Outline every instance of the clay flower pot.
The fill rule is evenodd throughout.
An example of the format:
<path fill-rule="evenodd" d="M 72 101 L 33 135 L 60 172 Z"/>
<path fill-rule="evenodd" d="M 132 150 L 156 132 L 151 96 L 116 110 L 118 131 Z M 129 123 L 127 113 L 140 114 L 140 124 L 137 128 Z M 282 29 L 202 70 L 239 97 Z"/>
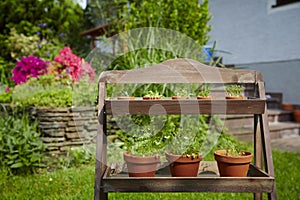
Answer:
<path fill-rule="evenodd" d="M 229 100 L 242 100 L 245 98 L 242 96 L 226 96 L 225 98 Z"/>
<path fill-rule="evenodd" d="M 153 97 L 143 96 L 143 100 L 159 100 L 162 98 L 160 97 Z"/>
<path fill-rule="evenodd" d="M 293 111 L 294 121 L 296 122 L 300 122 L 300 108 L 299 110 L 297 109 Z"/>
<path fill-rule="evenodd" d="M 133 100 L 136 98 L 132 96 L 121 96 L 116 98 L 119 100 Z"/>
<path fill-rule="evenodd" d="M 189 97 L 183 96 L 172 96 L 172 99 L 179 99 L 177 100 L 189 99 Z"/>
<path fill-rule="evenodd" d="M 129 177 L 154 177 L 157 168 L 157 164 L 160 163 L 160 157 L 158 156 L 136 156 L 129 154 L 125 152 L 123 155 L 124 157 L 124 159 L 127 164 L 128 171 Z"/>
<path fill-rule="evenodd" d="M 282 104 L 282 108 L 283 110 L 287 110 L 291 111 L 294 110 L 294 105 L 292 104 Z"/>
<path fill-rule="evenodd" d="M 205 96 L 207 97 L 201 96 L 197 96 L 197 99 L 200 100 L 212 100 L 212 96 Z"/>
<path fill-rule="evenodd" d="M 201 156 L 198 156 L 194 158 L 191 156 L 188 157 L 184 155 L 175 155 L 170 153 L 166 153 L 166 157 L 169 163 L 170 163 L 169 167 L 171 172 L 172 177 L 197 177 L 198 175 L 199 165 L 202 158 Z"/>
<path fill-rule="evenodd" d="M 214 152 L 215 161 L 216 159 L 218 167 L 220 175 L 220 176 L 229 177 L 243 177 L 247 176 L 247 174 L 249 167 L 250 162 L 251 164 L 252 158 L 252 153 L 250 152 L 244 152 L 244 155 L 238 156 L 227 156 L 226 154 L 226 150 L 218 150 Z"/>

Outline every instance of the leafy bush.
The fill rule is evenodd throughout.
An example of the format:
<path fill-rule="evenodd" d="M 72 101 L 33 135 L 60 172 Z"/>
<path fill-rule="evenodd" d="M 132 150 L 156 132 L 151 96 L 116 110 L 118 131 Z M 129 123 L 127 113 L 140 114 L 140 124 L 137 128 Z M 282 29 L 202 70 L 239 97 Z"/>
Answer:
<path fill-rule="evenodd" d="M 29 120 L 27 115 L 23 115 L 22 119 L 11 116 L 4 116 L 0 118 L 0 166 L 6 168 L 13 173 L 18 172 L 33 172 L 36 167 L 40 167 L 43 156 L 43 151 L 46 149 L 43 143 L 40 139 L 40 133 L 36 131 L 37 129 L 37 123 L 29 124 Z"/>
<path fill-rule="evenodd" d="M 76 100 L 76 105 L 93 105 L 96 98 L 93 95 L 96 95 L 95 86 L 93 82 L 95 77 L 95 72 L 88 62 L 86 62 L 81 58 L 73 53 L 70 47 L 66 47 L 62 49 L 52 62 L 41 60 L 40 58 L 33 56 L 23 57 L 21 61 L 17 62 L 17 66 L 13 70 L 13 76 L 12 78 L 15 82 L 17 84 L 13 90 L 13 103 L 19 106 L 55 107 L 67 107 L 72 106 L 72 99 L 73 93 Z M 90 99 L 92 95 L 95 98 Z M 86 95 L 80 95 L 81 93 Z M 80 94 L 77 93 L 79 90 Z"/>
<path fill-rule="evenodd" d="M 69 85 L 64 85 L 58 82 L 55 82 L 51 84 L 44 84 L 38 81 L 30 82 L 18 85 L 14 88 L 12 102 L 17 106 L 22 106 L 27 107 L 25 106 L 47 107 L 67 107 L 72 106 L 72 89 Z"/>
<path fill-rule="evenodd" d="M 125 30 L 144 27 L 157 27 L 171 29 L 182 33 L 194 39 L 198 44 L 203 45 L 207 42 L 209 38 L 207 35 L 211 28 L 208 24 L 211 17 L 208 11 L 208 2 L 209 1 L 205 0 L 200 4 L 198 0 L 149 0 L 145 1 L 135 1 L 130 4 L 130 10 L 125 5 L 123 12 L 123 17 L 125 25 Z"/>
<path fill-rule="evenodd" d="M 0 103 L 10 103 L 12 100 L 12 92 L 10 88 L 8 87 L 5 88 L 5 86 L 0 84 Z"/>
<path fill-rule="evenodd" d="M 26 106 L 45 107 L 49 107 L 53 108 L 58 107 L 69 107 L 73 105 L 78 106 L 94 106 L 97 99 L 97 82 L 90 82 L 86 78 L 80 81 L 72 84 L 68 84 L 71 82 L 69 79 L 64 79 L 65 82 L 62 81 L 58 82 L 52 81 L 56 79 L 51 75 L 46 76 L 42 76 L 37 79 L 34 78 L 24 84 L 18 85 L 14 88 L 12 96 L 12 103 L 17 106 L 21 106 L 28 107 Z"/>

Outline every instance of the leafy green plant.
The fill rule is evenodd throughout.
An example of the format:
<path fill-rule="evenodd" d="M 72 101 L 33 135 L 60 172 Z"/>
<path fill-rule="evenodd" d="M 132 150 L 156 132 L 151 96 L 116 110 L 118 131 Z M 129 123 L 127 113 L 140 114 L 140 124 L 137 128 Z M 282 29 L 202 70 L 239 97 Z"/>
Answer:
<path fill-rule="evenodd" d="M 134 155 L 142 155 L 140 156 L 154 155 L 158 154 L 164 150 L 164 149 L 169 143 L 175 131 L 176 123 L 175 121 L 177 121 L 179 116 L 170 115 L 165 118 L 162 116 L 136 115 L 132 115 L 130 116 L 122 116 L 118 121 L 118 123 L 122 123 L 126 126 L 128 130 L 121 130 L 117 131 L 118 139 L 115 140 L 118 144 L 123 150 L 129 152 Z M 165 122 L 162 128 L 161 122 Z"/>
<path fill-rule="evenodd" d="M 44 38 L 41 40 L 39 35 L 38 34 L 27 36 L 25 34 L 21 33 L 17 33 L 16 29 L 14 27 L 10 29 L 10 34 L 6 42 L 7 42 L 7 46 L 10 50 L 11 57 L 15 60 L 19 60 L 23 57 L 26 57 L 32 55 L 37 56 L 44 59 L 49 59 L 52 55 L 52 57 L 58 53 L 58 50 L 62 48 L 63 46 L 64 45 L 53 39 L 49 38 L 49 41 Z"/>
<path fill-rule="evenodd" d="M 21 106 L 52 107 L 69 107 L 73 105 L 78 106 L 94 106 L 97 99 L 97 82 L 89 82 L 88 78 L 72 84 L 69 79 L 63 79 L 59 81 L 60 82 L 55 81 L 55 76 L 51 75 L 45 75 L 38 78 L 39 79 L 33 78 L 27 82 L 23 84 L 15 86 L 12 95 L 12 103 L 17 106 Z"/>
<path fill-rule="evenodd" d="M 221 134 L 221 136 L 219 138 L 217 146 L 219 149 L 226 150 L 226 155 L 229 156 L 239 156 L 243 155 L 243 150 L 242 152 L 241 146 L 237 140 L 232 136 L 227 134 Z"/>
<path fill-rule="evenodd" d="M 72 106 L 72 89 L 69 85 L 64 85 L 58 82 L 51 83 L 46 85 L 38 81 L 32 81 L 34 82 L 29 82 L 19 85 L 17 85 L 14 89 L 12 98 L 13 102 L 16 106 L 22 106 L 27 107 L 25 106 L 47 107 L 67 107 Z"/>
<path fill-rule="evenodd" d="M 151 91 L 148 91 L 146 95 L 143 96 L 143 98 L 154 99 L 159 99 L 164 96 L 162 95 L 157 91 L 153 92 L 155 91 L 149 90 Z"/>
<path fill-rule="evenodd" d="M 210 96 L 210 85 L 206 84 L 204 84 L 199 92 L 197 96 L 206 97 Z"/>
<path fill-rule="evenodd" d="M 2 88 L 0 83 L 0 103 L 10 103 L 12 99 L 12 90 L 8 87 L 5 88 L 5 90 L 3 85 Z"/>
<path fill-rule="evenodd" d="M 45 145 L 43 143 L 40 138 L 40 133 L 36 131 L 37 129 L 37 124 L 35 121 L 31 126 L 27 115 L 23 115 L 22 118 L 18 118 L 11 116 L 5 116 L 0 117 L 0 166 L 6 168 L 13 173 L 20 172 L 25 172 L 25 173 L 34 171 L 38 167 L 42 166 L 42 160 L 44 156 Z"/>
<path fill-rule="evenodd" d="M 208 117 L 207 115 L 192 116 L 188 115 L 189 116 L 181 116 L 181 120 L 177 126 L 170 143 L 167 148 L 167 151 L 177 155 L 182 155 L 195 157 L 200 155 L 201 153 L 201 148 L 205 140 L 208 130 L 208 125 L 207 121 Z"/>
<path fill-rule="evenodd" d="M 192 95 L 191 94 L 187 88 L 185 87 L 178 87 L 180 88 L 175 88 L 174 95 L 175 96 L 180 97 L 184 97 L 188 98 Z"/>
<path fill-rule="evenodd" d="M 122 19 L 124 19 L 124 26 L 126 30 L 143 27 L 157 27 L 175 30 L 180 32 L 194 39 L 198 44 L 203 45 L 207 42 L 209 38 L 207 35 L 211 28 L 208 22 L 212 16 L 208 12 L 208 1 L 204 0 L 201 4 L 195 0 L 192 1 L 188 0 L 158 0 L 149 0 L 147 1 L 136 1 L 130 2 L 130 10 L 125 5 L 123 8 Z"/>
<path fill-rule="evenodd" d="M 225 89 L 226 89 L 226 94 L 229 96 L 237 97 L 242 95 L 243 90 L 244 92 L 244 87 L 241 85 L 233 84 L 229 84 L 231 85 L 227 85 Z"/>

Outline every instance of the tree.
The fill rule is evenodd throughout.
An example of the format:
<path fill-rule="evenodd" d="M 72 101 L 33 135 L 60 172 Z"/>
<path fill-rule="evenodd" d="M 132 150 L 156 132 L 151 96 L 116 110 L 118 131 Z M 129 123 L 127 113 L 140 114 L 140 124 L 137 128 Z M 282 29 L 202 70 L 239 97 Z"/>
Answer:
<path fill-rule="evenodd" d="M 194 50 L 190 47 L 198 45 L 190 58 L 201 60 L 202 55 L 195 58 L 195 52 L 201 55 L 201 46 L 205 45 L 209 38 L 208 33 L 211 28 L 208 24 L 211 16 L 208 12 L 209 8 L 208 0 L 204 0 L 201 4 L 196 0 L 147 0 L 143 1 L 137 0 L 92 0 L 89 5 L 87 11 L 89 18 L 96 26 L 109 24 L 111 28 L 106 32 L 104 37 L 109 37 L 113 33 L 119 33 L 145 27 L 152 27 L 163 28 L 169 30 L 174 30 L 175 34 L 180 34 L 190 37 L 180 44 L 173 40 L 170 36 L 166 37 L 162 36 L 165 40 L 155 41 L 156 42 L 165 43 L 165 47 L 169 41 L 172 45 L 177 47 L 176 52 L 171 49 L 147 48 L 135 50 L 134 48 L 130 48 L 130 45 L 126 37 L 118 40 L 123 40 L 118 43 L 119 50 L 114 52 L 126 53 L 117 57 L 108 69 L 129 69 L 141 66 L 150 65 L 161 62 L 168 59 L 182 57 Z M 151 33 L 143 33 L 141 28 L 141 33 L 135 34 L 147 38 L 151 38 Z M 184 54 L 177 51 L 180 45 L 189 51 Z M 142 41 L 137 38 L 133 45 Z M 184 44 L 182 44 L 186 41 L 190 42 Z M 124 41 L 125 45 L 121 46 Z"/>
<path fill-rule="evenodd" d="M 35 43 L 31 43 L 31 45 L 36 44 L 36 49 L 40 48 L 40 44 L 43 43 L 51 44 L 55 47 L 67 46 L 71 46 L 74 52 L 82 56 L 85 56 L 89 47 L 89 41 L 80 35 L 81 32 L 86 29 L 85 24 L 84 13 L 80 6 L 72 1 L 74 0 L 21 0 L 23 1 L 15 0 L 2 0 L 0 3 L 0 42 L 0 61 L 1 77 L 8 76 L 18 57 L 11 56 L 16 52 L 11 53 L 14 49 L 11 38 L 9 37 L 20 35 L 19 39 L 30 40 L 33 36 Z M 7 83 L 8 81 L 1 78 L 0 82 L 4 82 Z M 20 42 L 18 48 L 21 50 L 27 46 L 20 47 Z M 39 41 L 37 43 L 35 38 L 38 36 Z M 21 43 L 26 45 L 26 42 Z M 9 79 L 10 76 L 6 77 Z"/>
<path fill-rule="evenodd" d="M 143 1 L 137 0 L 91 0 L 88 10 L 89 19 L 96 25 L 102 25 L 106 23 L 113 24 L 115 29 L 121 31 L 144 27 L 156 27 L 170 29 L 181 32 L 192 38 L 201 45 L 205 45 L 209 38 L 208 33 L 211 28 L 208 24 L 211 17 L 209 13 L 209 7 L 208 0 L 204 0 L 200 5 L 198 0 L 147 0 Z"/>

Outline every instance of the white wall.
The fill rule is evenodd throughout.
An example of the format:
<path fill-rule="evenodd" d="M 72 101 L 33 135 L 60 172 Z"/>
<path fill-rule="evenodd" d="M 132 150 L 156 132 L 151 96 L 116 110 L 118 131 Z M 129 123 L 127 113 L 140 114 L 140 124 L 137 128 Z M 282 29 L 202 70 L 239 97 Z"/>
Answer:
<path fill-rule="evenodd" d="M 212 26 L 212 30 L 210 34 L 212 37 L 212 41 L 217 41 L 217 48 L 231 53 L 231 55 L 227 54 L 222 55 L 225 63 L 243 64 L 248 63 L 264 62 L 300 59 L 300 3 L 296 3 L 287 7 L 271 9 L 272 0 L 210 0 L 210 11 L 213 16 L 210 23 Z"/>
<path fill-rule="evenodd" d="M 220 53 L 219 55 L 223 57 L 223 63 L 228 64 L 232 64 L 249 69 L 254 69 L 263 73 L 266 84 L 266 92 L 283 92 L 283 101 L 289 103 L 300 104 L 300 85 L 298 82 L 300 79 L 300 3 L 296 3 L 285 6 L 272 9 L 270 5 L 273 5 L 275 0 L 210 0 L 210 12 L 213 16 L 210 22 L 212 26 L 212 30 L 209 34 L 213 37 L 210 42 L 216 41 L 216 49 L 227 51 L 231 54 Z"/>

